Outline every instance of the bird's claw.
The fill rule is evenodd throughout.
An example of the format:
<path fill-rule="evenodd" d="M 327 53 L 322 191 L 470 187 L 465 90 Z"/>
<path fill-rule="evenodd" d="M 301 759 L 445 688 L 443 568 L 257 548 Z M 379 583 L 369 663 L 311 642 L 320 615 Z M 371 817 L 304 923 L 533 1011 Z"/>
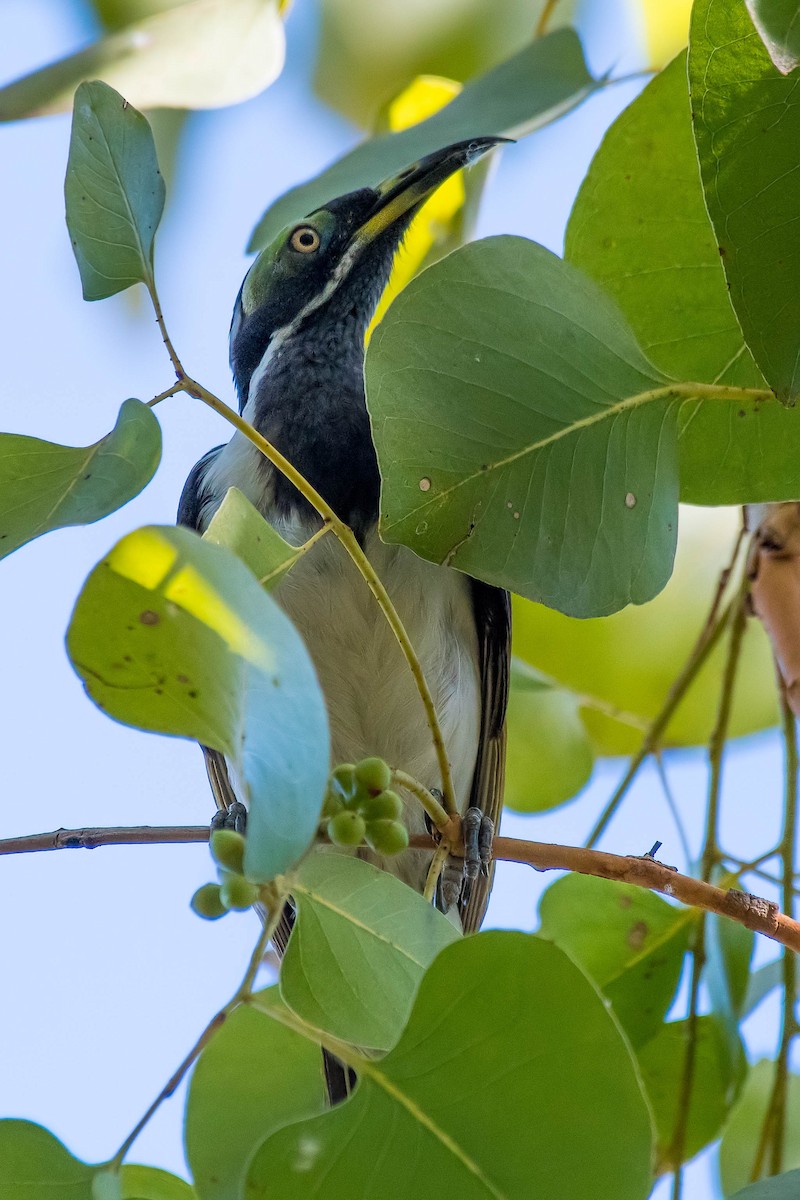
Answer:
<path fill-rule="evenodd" d="M 468 897 L 470 887 L 479 875 L 488 876 L 492 855 L 492 846 L 494 835 L 494 822 L 477 807 L 469 807 L 464 815 L 462 822 L 465 855 L 464 856 L 464 893 Z"/>
<path fill-rule="evenodd" d="M 220 808 L 213 816 L 210 824 L 212 832 L 222 829 L 233 830 L 243 835 L 246 833 L 247 821 L 247 810 L 241 802 L 235 801 L 225 810 Z"/>

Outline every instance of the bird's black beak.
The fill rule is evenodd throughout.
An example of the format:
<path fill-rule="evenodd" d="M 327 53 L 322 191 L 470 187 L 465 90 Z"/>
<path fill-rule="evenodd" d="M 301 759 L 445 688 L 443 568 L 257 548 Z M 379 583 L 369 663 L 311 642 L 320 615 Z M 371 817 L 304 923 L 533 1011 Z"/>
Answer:
<path fill-rule="evenodd" d="M 470 165 L 494 147 L 510 140 L 502 137 L 482 137 L 453 144 L 429 155 L 374 188 L 377 195 L 376 202 L 353 235 L 352 244 L 365 248 L 400 221 L 406 225 L 415 212 L 445 180 L 458 170 Z"/>

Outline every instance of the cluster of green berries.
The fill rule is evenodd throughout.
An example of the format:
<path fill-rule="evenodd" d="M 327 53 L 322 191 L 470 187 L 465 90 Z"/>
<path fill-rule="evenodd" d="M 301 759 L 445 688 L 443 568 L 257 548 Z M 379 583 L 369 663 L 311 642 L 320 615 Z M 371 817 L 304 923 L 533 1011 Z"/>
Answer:
<path fill-rule="evenodd" d="M 230 910 L 245 910 L 251 907 L 258 897 L 258 887 L 244 877 L 243 870 L 245 839 L 241 834 L 232 830 L 221 829 L 213 832 L 210 839 L 211 854 L 219 869 L 221 882 L 203 885 L 194 893 L 190 905 L 197 915 L 212 920 L 223 916 Z"/>
<path fill-rule="evenodd" d="M 404 806 L 396 792 L 390 790 L 391 771 L 385 760 L 372 756 L 356 764 L 341 764 L 334 769 L 329 780 L 323 811 L 327 834 L 332 843 L 344 847 L 357 847 L 365 841 L 374 850 L 384 855 L 394 855 L 407 848 L 409 841 L 407 829 L 400 819 Z"/>

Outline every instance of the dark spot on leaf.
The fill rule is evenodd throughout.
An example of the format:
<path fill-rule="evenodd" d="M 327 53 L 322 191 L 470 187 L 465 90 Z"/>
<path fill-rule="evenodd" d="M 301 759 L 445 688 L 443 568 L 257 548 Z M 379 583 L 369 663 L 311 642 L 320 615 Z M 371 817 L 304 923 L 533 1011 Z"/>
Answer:
<path fill-rule="evenodd" d="M 726 255 L 726 251 L 724 246 L 720 245 L 718 248 L 719 254 L 722 258 Z"/>
<path fill-rule="evenodd" d="M 640 920 L 631 927 L 626 940 L 631 949 L 637 950 L 642 947 L 649 931 L 646 922 Z"/>
<path fill-rule="evenodd" d="M 89 480 L 91 477 L 91 473 L 87 473 L 84 477 L 84 481 Z"/>
<path fill-rule="evenodd" d="M 280 686 L 280 680 L 278 676 L 273 676 L 271 680 L 273 686 L 278 687 Z"/>
<path fill-rule="evenodd" d="M 183 674 L 178 674 L 176 677 L 176 681 L 182 684 L 186 684 L 190 682 L 187 676 Z"/>
<path fill-rule="evenodd" d="M 746 416 L 745 410 L 741 409 L 738 412 L 738 416 L 742 418 Z"/>
<path fill-rule="evenodd" d="M 163 693 L 163 689 L 161 688 L 155 688 L 154 691 L 156 695 L 162 695 Z"/>
<path fill-rule="evenodd" d="M 619 904 L 620 908 L 625 909 L 630 908 L 632 903 L 631 898 L 627 895 L 621 894 L 618 899 Z"/>
<path fill-rule="evenodd" d="M 188 693 L 189 698 L 193 699 L 197 698 L 198 694 L 197 690 L 190 690 Z"/>
<path fill-rule="evenodd" d="M 151 610 L 144 610 L 139 616 L 140 623 L 151 626 L 158 624 L 160 620 L 159 615 Z"/>
<path fill-rule="evenodd" d="M 128 663 L 132 662 L 132 657 L 129 655 L 124 655 L 123 657 L 123 661 Z"/>

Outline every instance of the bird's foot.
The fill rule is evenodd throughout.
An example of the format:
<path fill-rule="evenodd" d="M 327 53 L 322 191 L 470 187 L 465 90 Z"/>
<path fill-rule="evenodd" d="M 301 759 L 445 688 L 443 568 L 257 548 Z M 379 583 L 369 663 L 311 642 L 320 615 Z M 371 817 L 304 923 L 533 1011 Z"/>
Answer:
<path fill-rule="evenodd" d="M 494 822 L 477 807 L 468 808 L 462 819 L 462 826 L 464 842 L 464 858 L 450 856 L 442 868 L 437 893 L 438 906 L 445 913 L 459 902 L 465 903 L 468 899 L 473 884 L 479 875 L 488 875 L 492 854 L 492 846 L 494 835 Z"/>
<path fill-rule="evenodd" d="M 243 835 L 246 833 L 247 821 L 247 810 L 241 802 L 235 801 L 226 810 L 220 809 L 213 816 L 210 824 L 212 833 L 221 829 L 233 830 Z"/>

